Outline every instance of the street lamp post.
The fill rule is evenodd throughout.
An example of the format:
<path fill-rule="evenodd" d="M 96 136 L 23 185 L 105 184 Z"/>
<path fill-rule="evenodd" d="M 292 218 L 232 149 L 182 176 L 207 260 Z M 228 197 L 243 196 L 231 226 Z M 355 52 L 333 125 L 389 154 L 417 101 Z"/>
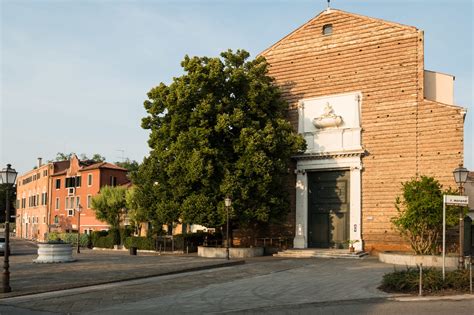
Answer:
<path fill-rule="evenodd" d="M 9 263 L 10 246 L 9 241 L 10 231 L 9 226 L 10 214 L 9 191 L 10 187 L 15 183 L 17 172 L 11 168 L 11 164 L 7 164 L 7 168 L 4 168 L 0 173 L 0 184 L 6 184 L 6 198 L 5 221 L 5 243 L 4 260 L 2 278 L 2 285 L 1 292 L 6 293 L 11 292 L 10 282 Z"/>
<path fill-rule="evenodd" d="M 79 255 L 80 251 L 80 215 L 82 208 L 83 207 L 79 204 L 77 205 L 78 221 L 78 228 L 77 245 L 77 252 Z"/>
<path fill-rule="evenodd" d="M 229 208 L 231 207 L 232 201 L 230 197 L 226 197 L 225 199 L 226 217 L 226 226 L 227 224 L 226 233 L 226 259 L 228 260 L 230 259 L 229 244 Z"/>
<path fill-rule="evenodd" d="M 459 257 L 458 268 L 463 269 L 464 267 L 464 211 L 463 207 L 460 207 L 459 218 Z M 459 194 L 463 196 L 463 187 L 467 180 L 468 175 L 469 171 L 460 164 L 458 168 L 453 171 L 453 175 L 456 183 L 458 184 L 459 190 Z"/>

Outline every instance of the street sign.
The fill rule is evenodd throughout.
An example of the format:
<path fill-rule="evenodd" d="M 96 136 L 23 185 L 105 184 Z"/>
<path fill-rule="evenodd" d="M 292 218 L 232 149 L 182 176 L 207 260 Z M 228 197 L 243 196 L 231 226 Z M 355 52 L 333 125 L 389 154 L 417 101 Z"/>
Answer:
<path fill-rule="evenodd" d="M 446 204 L 450 205 L 467 206 L 468 204 L 468 196 L 462 196 L 450 195 L 446 195 Z"/>

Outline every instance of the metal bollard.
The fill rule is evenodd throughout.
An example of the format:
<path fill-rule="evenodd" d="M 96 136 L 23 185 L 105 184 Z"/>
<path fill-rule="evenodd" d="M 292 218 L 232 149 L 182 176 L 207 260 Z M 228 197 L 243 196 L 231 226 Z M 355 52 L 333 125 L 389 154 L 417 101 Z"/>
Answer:
<path fill-rule="evenodd" d="M 469 259 L 469 266 L 470 274 L 469 272 L 470 284 L 470 293 L 473 294 L 473 287 L 472 270 L 472 256 L 470 256 Z"/>
<path fill-rule="evenodd" d="M 422 286 L 423 288 L 423 274 L 422 263 L 420 263 L 419 270 L 419 296 L 422 296 L 423 295 L 423 291 Z"/>

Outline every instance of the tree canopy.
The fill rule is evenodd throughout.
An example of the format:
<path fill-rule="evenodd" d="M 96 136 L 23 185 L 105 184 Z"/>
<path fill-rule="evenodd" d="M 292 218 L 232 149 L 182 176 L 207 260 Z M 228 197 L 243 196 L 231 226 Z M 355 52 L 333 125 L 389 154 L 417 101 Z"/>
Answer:
<path fill-rule="evenodd" d="M 8 196 L 10 207 L 10 215 L 14 215 L 16 210 L 15 211 L 16 197 L 16 188 L 15 186 L 11 187 L 11 185 L 5 184 L 0 184 L 0 223 L 4 223 L 5 222 L 6 212 L 6 195 L 8 191 Z M 12 218 L 11 217 L 9 222 L 14 222 L 16 221 Z"/>
<path fill-rule="evenodd" d="M 138 162 L 134 160 L 129 160 L 131 159 L 127 158 L 122 161 L 118 162 L 118 161 L 114 163 L 116 165 L 126 169 L 131 173 L 137 172 L 139 167 L 139 163 Z"/>
<path fill-rule="evenodd" d="M 224 221 L 224 198 L 228 195 L 232 197 L 233 219 L 241 224 L 278 221 L 287 213 L 289 207 L 286 189 L 289 163 L 292 155 L 305 149 L 306 144 L 302 137 L 295 134 L 286 117 L 288 105 L 281 97 L 281 92 L 268 75 L 268 64 L 262 56 L 249 61 L 249 54 L 242 49 L 235 52 L 229 50 L 215 58 L 186 56 L 181 64 L 185 73 L 168 85 L 162 83 L 150 90 L 144 106 L 148 114 L 142 121 L 142 127 L 151 131 L 148 143 L 151 149 L 150 156 L 145 159 L 134 181 L 143 197 L 143 202 L 152 208 L 156 219 L 167 221 L 179 219 L 186 223 L 193 223 L 214 226 L 222 225 Z"/>
<path fill-rule="evenodd" d="M 105 157 L 97 153 L 93 154 L 92 158 L 89 158 L 86 154 L 82 153 L 78 157 L 82 160 L 91 160 L 97 162 L 103 162 L 107 159 Z M 55 155 L 57 156 L 51 161 L 67 161 L 71 159 L 71 157 L 76 153 L 72 152 L 68 153 L 59 152 Z"/>
<path fill-rule="evenodd" d="M 112 228 L 117 229 L 120 227 L 120 224 L 123 217 L 123 211 L 126 205 L 126 200 L 125 196 L 127 188 L 122 186 L 113 187 L 109 186 L 104 186 L 100 189 L 100 193 L 92 198 L 92 208 L 95 212 L 97 219 L 107 222 Z"/>

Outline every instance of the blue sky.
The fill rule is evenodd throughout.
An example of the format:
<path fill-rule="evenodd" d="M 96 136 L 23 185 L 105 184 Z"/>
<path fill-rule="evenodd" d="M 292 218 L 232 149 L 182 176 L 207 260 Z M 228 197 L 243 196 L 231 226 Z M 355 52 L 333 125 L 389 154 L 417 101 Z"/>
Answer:
<path fill-rule="evenodd" d="M 10 162 L 18 171 L 23 172 L 32 168 L 38 156 L 46 160 L 54 158 L 57 152 L 100 153 L 110 161 L 118 161 L 122 155 L 140 161 L 148 152 L 147 139 L 149 134 L 139 126 L 145 112 L 142 105 L 150 88 L 162 82 L 170 83 L 172 77 L 181 75 L 180 62 L 185 54 L 217 56 L 222 50 L 244 48 L 254 56 L 326 8 L 326 0 L 276 0 L 138 1 L 111 0 L 82 1 L 0 0 L 1 121 L 0 132 L 0 166 Z M 425 68 L 455 75 L 455 103 L 469 109 L 465 125 L 465 166 L 474 171 L 473 41 L 473 2 L 469 0 L 386 0 L 332 0 L 332 7 L 343 10 L 415 26 L 425 31 Z"/>

